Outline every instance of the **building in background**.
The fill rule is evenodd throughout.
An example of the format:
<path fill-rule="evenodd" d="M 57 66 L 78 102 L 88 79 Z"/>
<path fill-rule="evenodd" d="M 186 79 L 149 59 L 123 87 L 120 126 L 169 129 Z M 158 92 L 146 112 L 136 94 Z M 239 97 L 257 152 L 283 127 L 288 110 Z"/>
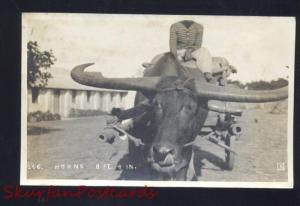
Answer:
<path fill-rule="evenodd" d="M 46 87 L 42 89 L 28 89 L 27 97 L 28 105 L 28 113 L 38 111 L 46 112 L 48 111 L 54 114 L 59 114 L 63 118 L 69 117 L 72 109 L 87 110 L 100 110 L 104 112 L 110 112 L 113 107 L 128 108 L 127 99 L 128 91 L 115 90 L 103 89 L 86 86 L 79 84 L 72 80 L 70 75 L 70 71 L 60 68 L 51 68 L 51 73 L 54 78 L 50 78 Z"/>

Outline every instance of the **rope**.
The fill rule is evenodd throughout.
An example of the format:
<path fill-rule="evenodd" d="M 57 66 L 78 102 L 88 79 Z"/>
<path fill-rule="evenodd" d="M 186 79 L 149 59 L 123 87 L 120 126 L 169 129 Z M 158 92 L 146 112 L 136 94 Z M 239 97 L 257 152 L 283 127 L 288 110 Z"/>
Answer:
<path fill-rule="evenodd" d="M 194 78 L 190 77 L 186 79 L 186 81 L 185 79 L 183 83 L 179 84 L 180 83 L 179 81 L 177 85 L 175 82 L 175 87 L 167 88 L 164 89 L 160 92 L 165 92 L 177 90 L 183 90 L 185 89 L 185 85 L 190 81 L 194 80 Z"/>
<path fill-rule="evenodd" d="M 142 146 L 146 145 L 142 142 L 142 140 L 131 135 L 121 128 L 119 126 L 115 125 L 111 125 L 110 127 L 115 129 L 120 132 L 124 134 L 128 137 L 128 139 L 134 142 L 135 146 Z"/>
<path fill-rule="evenodd" d="M 195 140 L 192 141 L 187 143 L 183 146 L 184 148 L 187 147 L 191 146 L 196 145 L 197 141 L 198 143 L 198 138 L 203 138 L 208 141 L 217 145 L 218 146 L 223 148 L 233 153 L 234 154 L 238 154 L 228 146 L 218 142 L 213 141 L 210 137 L 213 137 L 211 136 L 217 133 L 214 131 L 204 136 L 197 135 L 195 139 Z M 145 143 L 140 139 L 133 136 L 128 133 L 123 129 L 116 125 L 112 125 L 107 127 L 108 128 L 113 128 L 118 131 L 126 135 L 127 135 L 128 139 L 134 142 L 135 146 L 145 146 Z"/>
<path fill-rule="evenodd" d="M 213 133 L 214 135 L 214 132 L 210 132 L 210 133 L 204 136 L 197 135 L 195 139 L 195 140 L 192 141 L 185 144 L 183 147 L 186 147 L 194 145 L 198 140 L 197 140 L 199 137 L 206 138 L 210 137 Z"/>

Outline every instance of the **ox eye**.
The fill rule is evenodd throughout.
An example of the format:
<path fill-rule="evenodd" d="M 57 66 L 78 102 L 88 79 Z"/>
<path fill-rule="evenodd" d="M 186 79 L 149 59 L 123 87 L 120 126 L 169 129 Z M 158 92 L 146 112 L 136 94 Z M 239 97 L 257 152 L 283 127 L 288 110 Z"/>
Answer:
<path fill-rule="evenodd" d="M 154 101 L 153 103 L 155 107 L 159 108 L 160 110 L 162 108 L 161 104 L 157 101 Z"/>
<path fill-rule="evenodd" d="M 185 105 L 183 108 L 184 110 L 191 111 L 193 110 L 193 107 L 190 105 Z"/>

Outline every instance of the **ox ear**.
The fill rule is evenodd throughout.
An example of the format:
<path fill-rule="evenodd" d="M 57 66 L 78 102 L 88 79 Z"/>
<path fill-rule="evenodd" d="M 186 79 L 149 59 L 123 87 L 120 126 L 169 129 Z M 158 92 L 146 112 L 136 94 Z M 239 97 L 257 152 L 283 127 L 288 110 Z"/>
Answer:
<path fill-rule="evenodd" d="M 135 99 L 135 100 L 134 104 L 137 105 L 141 103 L 142 102 L 146 101 L 151 102 L 151 101 L 154 97 L 155 93 L 147 92 L 137 92 Z"/>
<path fill-rule="evenodd" d="M 152 100 L 154 97 L 156 93 L 152 92 L 143 92 L 144 96 L 148 98 L 146 99 Z"/>
<path fill-rule="evenodd" d="M 144 97 L 149 100 L 152 100 L 154 97 L 156 93 L 155 92 L 143 91 L 141 92 Z"/>

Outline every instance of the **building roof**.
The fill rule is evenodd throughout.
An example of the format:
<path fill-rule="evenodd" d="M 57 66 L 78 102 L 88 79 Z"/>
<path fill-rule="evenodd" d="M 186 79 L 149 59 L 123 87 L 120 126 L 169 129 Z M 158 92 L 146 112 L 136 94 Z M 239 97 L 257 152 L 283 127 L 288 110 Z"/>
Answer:
<path fill-rule="evenodd" d="M 52 67 L 49 70 L 51 74 L 54 77 L 49 79 L 46 88 L 61 89 L 83 90 L 94 91 L 114 91 L 123 92 L 127 93 L 129 91 L 119 90 L 115 90 L 98 88 L 87 86 L 80 84 L 76 82 L 72 79 L 70 75 L 70 71 L 62 68 Z"/>

